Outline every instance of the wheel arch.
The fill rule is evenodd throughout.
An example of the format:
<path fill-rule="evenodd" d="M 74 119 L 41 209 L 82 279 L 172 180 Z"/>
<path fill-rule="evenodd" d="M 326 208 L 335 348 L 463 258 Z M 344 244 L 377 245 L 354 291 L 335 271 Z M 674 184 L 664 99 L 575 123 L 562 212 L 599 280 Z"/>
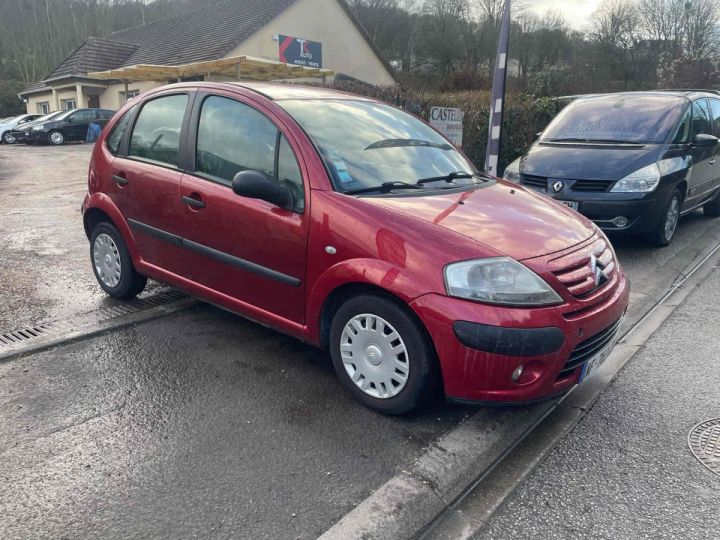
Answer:
<path fill-rule="evenodd" d="M 86 202 L 83 214 L 83 225 L 86 235 L 89 241 L 93 228 L 99 223 L 105 221 L 109 222 L 117 228 L 121 235 L 130 253 L 133 263 L 136 265 L 139 260 L 139 256 L 133 236 L 127 223 L 118 209 L 107 195 L 97 192 L 92 194 Z"/>

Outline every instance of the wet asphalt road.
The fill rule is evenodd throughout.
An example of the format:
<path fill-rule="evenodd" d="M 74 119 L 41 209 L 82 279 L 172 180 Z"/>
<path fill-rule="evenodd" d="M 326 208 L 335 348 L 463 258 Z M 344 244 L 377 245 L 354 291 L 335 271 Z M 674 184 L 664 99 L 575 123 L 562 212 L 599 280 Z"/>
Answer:
<path fill-rule="evenodd" d="M 718 539 L 718 519 L 720 512 L 720 479 L 697 461 L 688 448 L 688 433 L 699 422 L 720 417 L 720 268 L 712 274 L 650 339 L 640 353 L 634 357 L 579 425 L 566 437 L 490 519 L 478 537 L 483 539 L 646 538 Z"/>
<path fill-rule="evenodd" d="M 314 538 L 421 453 L 433 440 L 456 425 L 471 410 L 435 403 L 418 415 L 398 419 L 382 417 L 359 406 L 341 391 L 326 355 L 286 337 L 201 303 L 188 312 L 0 365 L 0 537 L 223 537 Z M 90 268 L 87 244 L 78 209 L 85 190 L 89 145 L 57 147 L 0 147 L 0 196 L 9 210 L 0 214 L 0 286 L 4 301 L 0 314 L 0 333 L 48 320 L 64 319 L 115 303 L 101 293 Z M 636 300 L 654 294 L 657 268 L 671 263 L 673 256 L 718 232 L 718 223 L 695 213 L 683 222 L 675 245 L 659 251 L 630 240 L 619 241 L 618 253 L 633 282 Z"/>

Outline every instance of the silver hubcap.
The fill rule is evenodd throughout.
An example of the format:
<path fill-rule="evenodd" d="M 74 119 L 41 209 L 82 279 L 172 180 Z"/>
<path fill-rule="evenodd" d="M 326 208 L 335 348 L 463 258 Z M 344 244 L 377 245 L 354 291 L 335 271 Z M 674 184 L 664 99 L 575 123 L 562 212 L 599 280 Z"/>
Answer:
<path fill-rule="evenodd" d="M 120 280 L 121 274 L 121 262 L 118 249 L 114 241 L 109 235 L 102 233 L 96 237 L 93 247 L 93 255 L 94 263 L 97 274 L 102 282 L 109 287 L 113 288 L 117 286 Z"/>
<path fill-rule="evenodd" d="M 679 218 L 679 201 L 675 196 L 671 201 L 666 218 L 665 227 L 665 237 L 667 240 L 671 239 L 674 234 L 678 224 Z"/>
<path fill-rule="evenodd" d="M 341 356 L 345 369 L 350 378 L 362 391 L 371 396 L 384 399 L 393 397 L 403 390 L 408 380 L 410 366 L 406 347 L 401 337 L 394 327 L 382 318 L 372 314 L 361 314 L 352 318 L 343 329 L 340 342 Z"/>
<path fill-rule="evenodd" d="M 51 134 L 50 139 L 52 143 L 57 144 L 62 144 L 64 140 L 64 138 L 62 134 L 58 132 L 55 132 Z"/>
<path fill-rule="evenodd" d="M 3 138 L 4 138 L 4 142 L 8 144 L 11 144 L 15 142 L 15 140 L 14 136 L 10 133 L 6 133 Z"/>

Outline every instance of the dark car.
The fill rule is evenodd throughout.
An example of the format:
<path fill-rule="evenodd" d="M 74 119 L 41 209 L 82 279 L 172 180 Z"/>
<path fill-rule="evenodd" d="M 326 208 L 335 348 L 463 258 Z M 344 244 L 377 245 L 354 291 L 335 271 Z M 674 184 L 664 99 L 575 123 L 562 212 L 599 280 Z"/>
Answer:
<path fill-rule="evenodd" d="M 56 111 L 43 116 L 42 116 L 24 124 L 18 125 L 11 131 L 11 135 L 15 143 L 27 143 L 29 134 L 34 126 L 40 125 L 66 113 L 66 111 Z"/>
<path fill-rule="evenodd" d="M 25 138 L 27 143 L 48 143 L 56 145 L 60 145 L 68 141 L 84 141 L 87 135 L 89 124 L 94 123 L 103 127 L 114 114 L 114 111 L 102 109 L 87 108 L 70 110 L 41 123 L 35 122 L 31 129 L 25 131 Z"/>
<path fill-rule="evenodd" d="M 613 349 L 630 294 L 626 277 L 603 233 L 586 218 L 535 192 L 479 173 L 461 152 L 419 118 L 381 102 L 332 90 L 276 84 L 195 82 L 158 88 L 125 105 L 95 144 L 88 173 L 88 192 L 82 204 L 83 220 L 90 243 L 90 261 L 100 286 L 114 298 L 130 298 L 144 289 L 148 277 L 166 283 L 330 351 L 339 379 L 360 402 L 390 414 L 409 411 L 440 384 L 447 397 L 463 401 L 528 402 L 564 393 L 594 371 Z"/>
<path fill-rule="evenodd" d="M 605 231 L 643 234 L 654 244 L 664 246 L 672 241 L 680 217 L 702 206 L 707 216 L 720 217 L 720 144 L 720 95 L 711 92 L 689 91 L 653 91 L 588 96 L 572 102 L 553 120 L 526 154 L 506 168 L 505 178 L 549 195 L 593 220 Z"/>

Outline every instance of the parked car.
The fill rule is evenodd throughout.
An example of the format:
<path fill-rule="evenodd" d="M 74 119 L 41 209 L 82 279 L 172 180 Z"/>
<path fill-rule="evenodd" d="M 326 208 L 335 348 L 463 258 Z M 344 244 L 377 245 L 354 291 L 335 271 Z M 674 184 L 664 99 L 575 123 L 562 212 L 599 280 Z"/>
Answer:
<path fill-rule="evenodd" d="M 720 95 L 709 92 L 687 91 L 656 91 L 652 92 L 633 92 L 585 97 L 572 102 L 557 116 L 525 154 L 506 169 L 504 178 L 551 196 L 588 217 L 607 232 L 644 234 L 654 244 L 664 246 L 672 242 L 680 217 L 702 206 L 707 216 L 720 216 Z"/>
<path fill-rule="evenodd" d="M 103 127 L 114 114 L 114 111 L 102 109 L 86 108 L 66 111 L 48 121 L 34 125 L 26 134 L 26 139 L 28 143 L 45 142 L 55 145 L 61 145 L 68 141 L 84 141 L 86 137 L 90 123 L 96 123 Z"/>
<path fill-rule="evenodd" d="M 22 114 L 17 116 L 6 119 L 0 122 L 0 142 L 6 144 L 13 144 L 15 141 L 12 135 L 12 130 L 41 116 L 37 114 Z"/>
<path fill-rule="evenodd" d="M 88 193 L 81 204 L 93 270 L 101 287 L 114 298 L 130 298 L 142 291 L 150 277 L 327 350 L 342 384 L 362 403 L 385 413 L 399 414 L 411 410 L 439 385 L 450 400 L 502 403 L 530 402 L 563 393 L 588 376 L 613 348 L 629 297 L 628 283 L 609 242 L 595 224 L 568 208 L 530 190 L 481 174 L 450 142 L 417 117 L 377 101 L 331 90 L 256 83 L 183 83 L 153 90 L 121 108 L 100 137 L 90 159 Z"/>
<path fill-rule="evenodd" d="M 12 137 L 15 143 L 25 143 L 30 142 L 29 138 L 32 128 L 66 113 L 66 111 L 56 111 L 40 117 L 28 122 L 15 127 L 11 132 Z"/>

